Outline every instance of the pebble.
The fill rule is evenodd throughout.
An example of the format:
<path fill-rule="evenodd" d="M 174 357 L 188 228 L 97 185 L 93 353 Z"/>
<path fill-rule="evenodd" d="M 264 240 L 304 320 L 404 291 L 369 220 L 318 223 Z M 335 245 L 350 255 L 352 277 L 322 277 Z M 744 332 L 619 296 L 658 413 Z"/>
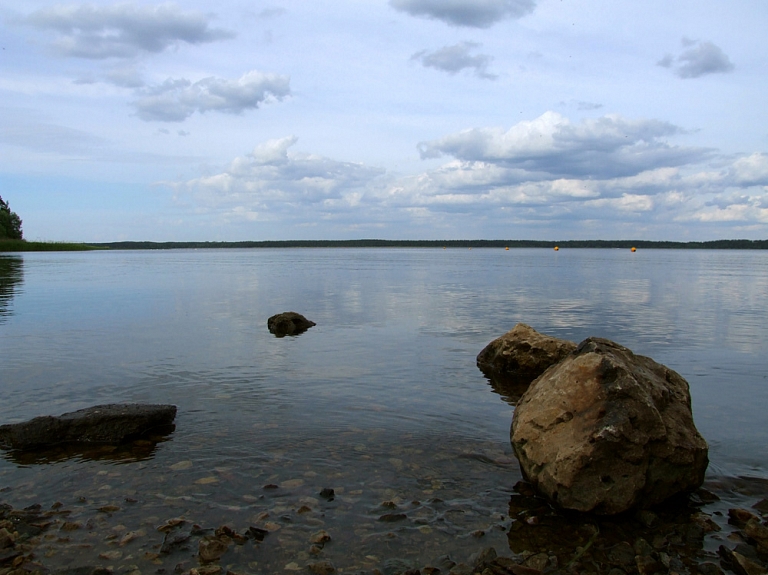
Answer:
<path fill-rule="evenodd" d="M 317 544 L 323 544 L 331 540 L 331 536 L 325 530 L 321 530 L 311 535 L 310 539 L 310 543 Z"/>
<path fill-rule="evenodd" d="M 385 514 L 379 517 L 379 521 L 386 522 L 395 522 L 407 519 L 407 515 L 400 513 L 391 513 L 389 514 Z"/>
<path fill-rule="evenodd" d="M 114 551 L 110 551 L 104 552 L 99 554 L 99 557 L 104 559 L 111 560 L 116 560 L 122 558 L 122 551 L 116 550 L 112 550 Z"/>
<path fill-rule="evenodd" d="M 336 568 L 334 566 L 331 562 L 326 560 L 314 563 L 312 563 L 307 566 L 310 572 L 316 575 L 330 575 L 336 572 Z"/>
<path fill-rule="evenodd" d="M 229 544 L 229 539 L 225 537 L 205 536 L 199 541 L 198 550 L 198 554 L 201 561 L 205 563 L 216 561 L 226 552 Z"/>

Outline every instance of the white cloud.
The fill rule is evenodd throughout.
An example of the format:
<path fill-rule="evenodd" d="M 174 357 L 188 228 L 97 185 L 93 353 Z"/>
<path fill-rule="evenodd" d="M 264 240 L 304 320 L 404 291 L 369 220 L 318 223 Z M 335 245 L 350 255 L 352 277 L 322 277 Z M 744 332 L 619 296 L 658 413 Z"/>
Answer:
<path fill-rule="evenodd" d="M 768 186 L 768 154 L 764 153 L 755 153 L 747 157 L 741 158 L 734 162 L 729 174 L 731 182 L 736 185 L 743 186 Z"/>
<path fill-rule="evenodd" d="M 229 80 L 213 77 L 205 78 L 194 83 L 186 79 L 169 79 L 159 85 L 148 87 L 138 92 L 139 98 L 133 103 L 139 117 L 146 121 L 156 121 L 179 122 L 184 120 L 196 111 L 202 112 L 215 111 L 232 114 L 238 114 L 250 109 L 255 109 L 265 102 L 272 100 L 282 100 L 290 95 L 290 80 L 287 76 L 250 71 L 236 80 Z"/>
<path fill-rule="evenodd" d="M 520 18 L 532 12 L 535 8 L 536 4 L 534 0 L 390 0 L 390 5 L 396 9 L 410 14 L 414 16 L 440 20 L 450 25 L 480 28 L 487 28 L 500 21 L 507 18 Z"/>
<path fill-rule="evenodd" d="M 38 28 L 55 31 L 59 35 L 53 44 L 54 50 L 62 56 L 93 59 L 118 58 L 131 58 L 143 53 L 158 53 L 180 43 L 199 44 L 232 38 L 234 33 L 209 27 L 211 16 L 193 12 L 185 12 L 173 4 L 163 4 L 156 6 L 145 6 L 126 2 L 107 6 L 88 4 L 57 6 L 38 10 L 25 17 L 25 22 Z"/>
<path fill-rule="evenodd" d="M 291 220 L 311 220 L 344 212 L 358 205 L 367 190 L 376 184 L 384 174 L 384 170 L 355 163 L 336 161 L 322 156 L 289 151 L 298 142 L 296 137 L 292 136 L 267 142 L 256 147 L 252 153 L 234 159 L 227 168 L 220 173 L 175 184 L 177 198 L 191 197 L 201 206 L 235 219 L 261 220 L 274 218 L 278 214 Z"/>
<path fill-rule="evenodd" d="M 629 120 L 617 115 L 608 115 L 595 119 L 587 119 L 576 125 L 556 112 L 547 112 L 535 120 L 520 122 L 506 131 L 499 128 L 475 128 L 447 136 L 435 141 L 420 143 L 419 149 L 423 158 L 433 158 L 448 155 L 463 161 L 489 162 L 505 167 L 525 170 L 533 180 L 576 176 L 617 177 L 634 175 L 652 168 L 681 165 L 704 159 L 709 151 L 699 148 L 685 148 L 668 144 L 663 138 L 681 133 L 681 129 L 671 124 L 655 120 Z"/>
<path fill-rule="evenodd" d="M 512 223 L 527 226 L 550 225 L 552 230 L 605 221 L 612 226 L 674 226 L 683 221 L 733 227 L 768 224 L 768 153 L 727 159 L 710 150 L 688 149 L 683 152 L 663 139 L 682 133 L 682 129 L 663 122 L 608 116 L 576 123 L 550 112 L 532 121 L 519 123 L 506 131 L 478 128 L 450 135 L 426 146 L 430 150 L 453 156 L 440 167 L 409 176 L 396 177 L 379 168 L 292 151 L 297 142 L 296 136 L 265 142 L 213 175 L 173 184 L 178 201 L 192 201 L 201 212 L 217 214 L 219 222 L 280 222 L 288 228 L 332 221 L 336 230 L 389 230 L 390 237 L 404 237 L 405 230 L 420 230 L 414 237 L 434 237 L 435 229 L 454 229 L 471 221 L 478 231 L 504 229 Z M 621 150 L 639 148 L 640 161 L 624 163 L 634 169 L 619 170 L 603 165 L 632 153 Z M 572 156 L 588 156 L 591 162 L 577 162 L 574 170 Z M 721 168 L 713 171 L 706 163 L 715 161 Z M 654 150 L 652 162 L 644 155 L 648 149 Z"/>
<path fill-rule="evenodd" d="M 714 73 L 726 73 L 733 70 L 734 66 L 727 55 L 717 46 L 713 43 L 708 41 L 695 42 L 687 39 L 682 39 L 683 46 L 688 48 L 675 57 L 669 53 L 656 63 L 661 67 L 671 68 L 678 77 L 685 79 L 695 78 Z"/>
<path fill-rule="evenodd" d="M 484 79 L 496 79 L 496 75 L 488 73 L 487 68 L 492 59 L 489 55 L 484 54 L 470 55 L 470 51 L 482 45 L 474 42 L 463 42 L 458 44 L 444 47 L 432 52 L 425 50 L 415 53 L 411 58 L 420 62 L 424 66 L 455 74 L 466 69 L 473 70 L 475 75 Z"/>

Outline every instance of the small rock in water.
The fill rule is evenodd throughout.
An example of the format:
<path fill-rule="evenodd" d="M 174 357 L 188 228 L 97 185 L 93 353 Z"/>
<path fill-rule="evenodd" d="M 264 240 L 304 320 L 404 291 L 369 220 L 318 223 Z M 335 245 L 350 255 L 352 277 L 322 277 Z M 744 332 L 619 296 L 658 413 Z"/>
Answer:
<path fill-rule="evenodd" d="M 768 512 L 768 499 L 763 499 L 754 505 L 753 504 L 753 508 L 757 510 L 761 513 L 763 514 L 767 514 Z"/>
<path fill-rule="evenodd" d="M 331 540 L 331 536 L 325 530 L 321 530 L 311 535 L 310 542 L 314 544 L 322 544 L 327 542 Z"/>
<path fill-rule="evenodd" d="M 173 529 L 177 527 L 186 523 L 186 520 L 179 518 L 173 518 L 168 520 L 163 524 L 157 527 L 157 530 L 161 532 L 167 533 Z"/>
<path fill-rule="evenodd" d="M 294 312 L 284 312 L 270 317 L 267 322 L 269 331 L 277 337 L 283 337 L 287 335 L 292 336 L 298 335 L 306 331 L 317 324 L 309 320 L 301 314 Z"/>
<path fill-rule="evenodd" d="M 253 526 L 248 527 L 248 535 L 254 539 L 255 541 L 259 542 L 263 541 L 265 537 L 269 534 L 268 530 Z"/>
<path fill-rule="evenodd" d="M 199 541 L 199 550 L 198 552 L 201 562 L 206 563 L 216 561 L 228 550 L 229 539 L 225 537 L 205 536 Z"/>
<path fill-rule="evenodd" d="M 106 505 L 101 507 L 100 508 L 99 506 L 98 511 L 110 514 L 120 510 L 121 509 L 119 506 L 113 505 Z"/>
<path fill-rule="evenodd" d="M 310 572 L 316 575 L 330 575 L 336 572 L 336 569 L 331 562 L 326 560 L 310 564 L 307 566 Z"/>
<path fill-rule="evenodd" d="M 379 517 L 379 521 L 386 522 L 395 522 L 407 519 L 407 515 L 400 513 L 388 513 L 390 514 L 385 514 Z"/>
<path fill-rule="evenodd" d="M 160 554 L 168 554 L 186 544 L 191 539 L 191 534 L 188 530 L 187 532 L 175 532 L 177 533 L 167 532 L 166 534 L 160 550 Z"/>
<path fill-rule="evenodd" d="M 742 527 L 746 525 L 746 523 L 753 519 L 757 519 L 756 516 L 749 511 L 745 509 L 733 508 L 728 510 L 729 519 L 729 523 L 737 526 Z"/>
<path fill-rule="evenodd" d="M 334 489 L 330 488 L 324 488 L 320 491 L 319 496 L 329 501 L 333 501 L 335 497 L 335 494 Z"/>

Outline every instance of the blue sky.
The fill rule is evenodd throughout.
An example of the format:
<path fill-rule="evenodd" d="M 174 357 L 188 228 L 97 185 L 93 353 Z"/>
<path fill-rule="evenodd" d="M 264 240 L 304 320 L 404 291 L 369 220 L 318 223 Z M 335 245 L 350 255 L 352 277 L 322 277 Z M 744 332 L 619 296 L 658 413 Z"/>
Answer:
<path fill-rule="evenodd" d="M 768 50 L 764 50 L 768 5 L 764 1 L 476 0 L 239 1 L 166 3 L 127 0 L 63 3 L 42 0 L 0 1 L 0 103 L 0 194 L 22 218 L 26 239 L 85 241 L 151 240 L 384 239 L 616 239 L 697 240 L 768 237 Z"/>

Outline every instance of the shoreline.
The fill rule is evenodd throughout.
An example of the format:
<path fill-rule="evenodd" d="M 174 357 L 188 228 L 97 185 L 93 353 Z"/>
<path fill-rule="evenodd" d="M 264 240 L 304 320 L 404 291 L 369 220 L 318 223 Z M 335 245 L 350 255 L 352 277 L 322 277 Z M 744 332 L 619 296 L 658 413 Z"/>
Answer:
<path fill-rule="evenodd" d="M 254 241 L 212 241 L 168 242 L 134 241 L 80 243 L 76 242 L 41 242 L 21 240 L 0 240 L 0 253 L 51 251 L 144 250 L 203 249 L 262 249 L 285 248 L 386 248 L 481 249 L 485 248 L 506 249 L 536 248 L 547 249 L 642 249 L 665 250 L 669 249 L 712 250 L 768 250 L 768 240 L 750 240 L 740 239 L 684 242 L 640 240 L 571 240 L 553 241 L 531 240 L 399 240 L 360 239 L 356 240 L 276 240 Z"/>
<path fill-rule="evenodd" d="M 33 504 L 20 509 L 3 502 L 15 489 L 3 488 L 0 517 L 0 575 L 24 575 L 54 573 L 61 575 L 156 574 L 207 575 L 305 572 L 317 574 L 352 573 L 360 575 L 473 575 L 536 575 L 693 573 L 764 573 L 768 552 L 751 534 L 768 519 L 768 499 L 753 492 L 755 485 L 738 485 L 738 478 L 709 478 L 704 488 L 656 507 L 618 516 L 598 516 L 557 511 L 522 480 L 513 487 L 505 517 L 497 517 L 489 531 L 478 531 L 452 538 L 469 542 L 470 552 L 456 552 L 448 538 L 426 546 L 417 560 L 391 553 L 391 547 L 418 546 L 421 532 L 439 529 L 438 523 L 420 523 L 414 510 L 419 501 L 383 501 L 370 520 L 374 527 L 360 539 L 376 551 L 362 550 L 349 542 L 351 527 L 333 522 L 333 498 L 321 492 L 314 498 L 274 497 L 266 509 L 246 522 L 232 521 L 224 510 L 220 520 L 199 517 L 184 501 L 161 502 L 149 494 L 93 493 L 91 497 L 73 494 L 71 503 Z M 709 489 L 723 490 L 720 495 L 737 492 L 754 504 L 734 507 Z M 264 485 L 265 493 L 273 494 L 283 488 L 279 485 Z M 428 503 L 440 506 L 439 499 Z M 497 543 L 506 538 L 506 547 Z"/>

